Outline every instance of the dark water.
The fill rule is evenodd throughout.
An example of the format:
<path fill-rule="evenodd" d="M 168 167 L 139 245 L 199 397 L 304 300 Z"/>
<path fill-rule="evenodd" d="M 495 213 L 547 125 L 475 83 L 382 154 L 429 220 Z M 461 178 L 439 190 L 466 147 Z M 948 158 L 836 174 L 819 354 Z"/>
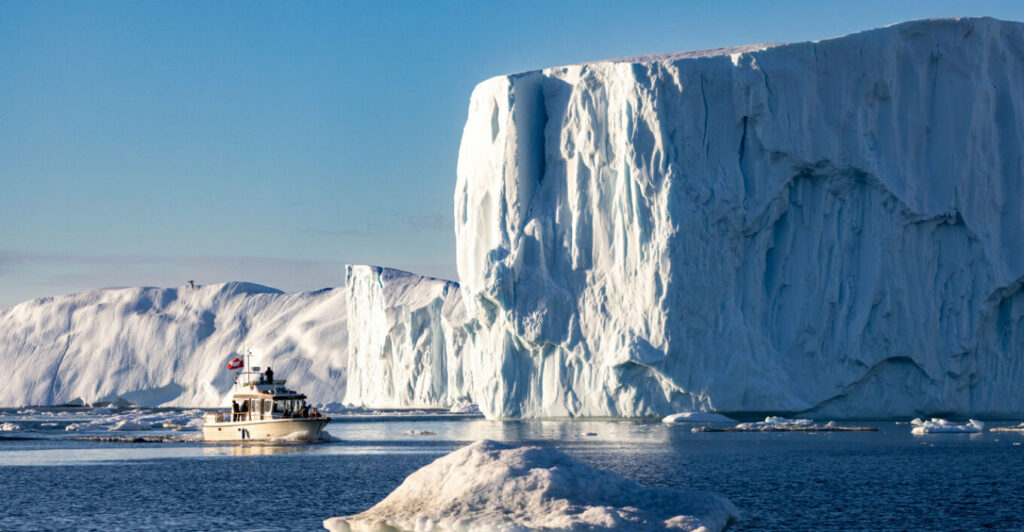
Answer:
<path fill-rule="evenodd" d="M 651 485 L 717 491 L 729 497 L 741 510 L 742 520 L 733 530 L 932 530 L 969 529 L 1024 530 L 1024 433 L 995 433 L 913 436 L 906 424 L 872 423 L 882 431 L 870 433 L 691 433 L 688 427 L 625 421 L 547 422 L 493 422 L 481 420 L 402 419 L 331 424 L 330 433 L 342 441 L 315 445 L 209 445 L 186 441 L 196 433 L 157 430 L 141 433 L 183 440 L 166 443 L 128 443 L 72 440 L 68 437 L 106 437 L 112 433 L 103 424 L 68 433 L 62 427 L 74 420 L 51 421 L 52 413 L 20 414 L 0 410 L 0 423 L 13 420 L 22 428 L 0 433 L 0 530 L 317 530 L 325 518 L 361 512 L 383 498 L 414 470 L 470 440 L 486 438 L 557 447 L 584 462 Z M 407 430 L 430 430 L 437 435 L 408 435 Z"/>

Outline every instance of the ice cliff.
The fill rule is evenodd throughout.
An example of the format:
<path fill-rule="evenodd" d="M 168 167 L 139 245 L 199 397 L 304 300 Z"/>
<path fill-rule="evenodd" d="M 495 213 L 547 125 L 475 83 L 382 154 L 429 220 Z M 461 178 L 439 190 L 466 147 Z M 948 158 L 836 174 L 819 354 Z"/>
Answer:
<path fill-rule="evenodd" d="M 234 375 L 226 369 L 226 363 L 246 346 L 263 353 L 259 358 L 269 362 L 276 374 L 320 403 L 339 402 L 344 397 L 347 360 L 345 288 L 289 294 L 259 285 L 244 283 L 230 283 L 195 287 L 106 289 L 64 296 L 32 300 L 0 311 L 0 360 L 7 373 L 0 388 L 0 407 L 110 401 L 122 398 L 141 405 L 223 406 Z"/>
<path fill-rule="evenodd" d="M 469 392 L 485 413 L 498 416 L 661 415 L 684 410 L 799 412 L 848 418 L 942 413 L 989 416 L 1024 414 L 1024 178 L 1024 24 L 988 19 L 914 21 L 828 40 L 613 60 L 496 77 L 474 89 L 460 150 L 455 198 L 457 261 L 469 332 L 460 356 L 472 379 Z"/>
<path fill-rule="evenodd" d="M 424 277 L 398 270 L 371 266 L 347 266 L 345 290 L 350 317 L 348 322 L 349 352 L 346 404 L 376 408 L 419 407 L 449 407 L 468 400 L 463 391 L 467 387 L 463 377 L 459 355 L 467 335 L 462 325 L 465 314 L 458 285 L 452 282 Z"/>

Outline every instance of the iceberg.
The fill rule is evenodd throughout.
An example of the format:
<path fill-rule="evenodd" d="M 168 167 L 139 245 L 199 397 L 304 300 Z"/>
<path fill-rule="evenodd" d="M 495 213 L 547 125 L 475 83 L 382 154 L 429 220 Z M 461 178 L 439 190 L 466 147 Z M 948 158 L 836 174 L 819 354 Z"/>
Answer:
<path fill-rule="evenodd" d="M 0 432 L 8 432 L 17 431 L 21 430 L 21 426 L 18 424 L 9 422 L 5 422 L 0 425 Z"/>
<path fill-rule="evenodd" d="M 943 412 L 966 416 L 1020 417 L 1024 409 L 1024 256 L 1024 168 L 1024 25 L 987 18 L 913 21 L 827 40 L 620 59 L 499 76 L 483 82 L 473 90 L 459 154 L 454 212 L 459 280 L 470 333 L 459 356 L 471 398 L 487 416 L 662 416 L 681 411 L 792 412 L 811 417 L 875 419 Z"/>
<path fill-rule="evenodd" d="M 466 316 L 458 284 L 383 267 L 350 265 L 346 269 L 345 302 L 351 318 L 348 322 L 348 364 L 345 405 L 372 408 L 451 408 L 465 405 L 466 383 L 461 370 L 459 354 L 468 334 L 462 324 Z"/>
<path fill-rule="evenodd" d="M 0 311 L 0 364 L 17 369 L 0 388 L 0 406 L 112 403 L 116 408 L 132 404 L 146 406 L 222 406 L 229 393 L 233 376 L 224 365 L 245 346 L 262 351 L 262 357 L 276 372 L 320 402 L 340 401 L 344 397 L 347 356 L 345 289 L 287 294 L 261 285 L 235 282 L 187 288 L 137 288 L 107 289 L 33 300 Z"/>
<path fill-rule="evenodd" d="M 336 532 L 379 530 L 433 531 L 450 530 L 468 531 L 567 530 L 723 530 L 740 518 L 735 506 L 724 497 L 713 493 L 646 487 L 618 475 L 582 464 L 558 451 L 536 447 L 514 447 L 487 440 L 481 440 L 457 450 L 414 472 L 397 488 L 377 505 L 358 515 L 332 518 L 323 521 L 326 529 Z"/>
<path fill-rule="evenodd" d="M 911 434 L 920 435 L 934 433 L 978 433 L 984 431 L 984 423 L 972 419 L 964 424 L 957 424 L 941 418 L 933 418 L 929 420 L 924 420 L 917 418 L 911 421 L 912 427 Z"/>

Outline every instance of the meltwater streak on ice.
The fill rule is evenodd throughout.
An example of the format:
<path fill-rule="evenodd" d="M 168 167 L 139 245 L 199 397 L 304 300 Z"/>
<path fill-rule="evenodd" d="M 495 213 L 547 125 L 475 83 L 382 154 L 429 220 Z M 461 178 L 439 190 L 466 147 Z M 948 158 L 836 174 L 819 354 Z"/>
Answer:
<path fill-rule="evenodd" d="M 489 416 L 663 415 L 685 410 L 732 412 L 789 412 L 831 418 L 883 418 L 937 413 L 1004 418 L 1024 413 L 1024 242 L 1019 233 L 1024 224 L 1024 24 L 987 19 L 920 20 L 824 41 L 591 63 L 497 77 L 481 83 L 473 93 L 459 157 L 454 217 L 461 288 L 469 316 L 467 345 L 447 370 L 465 375 L 463 391 Z"/>

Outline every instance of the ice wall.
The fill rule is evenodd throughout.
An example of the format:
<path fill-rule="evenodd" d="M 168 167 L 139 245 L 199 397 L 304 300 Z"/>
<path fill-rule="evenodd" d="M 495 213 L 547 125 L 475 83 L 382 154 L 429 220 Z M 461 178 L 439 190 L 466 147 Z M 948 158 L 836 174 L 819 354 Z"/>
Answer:
<path fill-rule="evenodd" d="M 467 399 L 459 354 L 466 338 L 466 332 L 462 325 L 465 314 L 458 285 L 453 282 L 424 277 L 398 270 L 373 266 L 347 266 L 345 292 L 351 318 L 348 322 L 349 350 L 346 404 L 376 408 L 449 407 Z"/>
<path fill-rule="evenodd" d="M 0 407 L 110 401 L 120 397 L 141 405 L 224 406 L 234 376 L 225 365 L 247 345 L 263 354 L 256 358 L 270 364 L 275 374 L 319 403 L 340 402 L 344 396 L 347 358 L 345 288 L 290 294 L 254 284 L 228 283 L 175 289 L 145 288 L 105 289 L 78 294 L 33 300 L 0 311 L 0 367 L 6 368 L 0 389 Z"/>
<path fill-rule="evenodd" d="M 850 418 L 941 413 L 1019 417 L 1024 411 L 1024 178 L 1024 25 L 989 18 L 911 22 L 824 41 L 615 60 L 498 77 L 481 83 L 473 92 L 459 156 L 455 204 L 458 269 L 471 332 L 462 356 L 474 377 L 472 397 L 491 416 L 658 415 L 695 408 L 724 411 L 795 412 Z"/>

